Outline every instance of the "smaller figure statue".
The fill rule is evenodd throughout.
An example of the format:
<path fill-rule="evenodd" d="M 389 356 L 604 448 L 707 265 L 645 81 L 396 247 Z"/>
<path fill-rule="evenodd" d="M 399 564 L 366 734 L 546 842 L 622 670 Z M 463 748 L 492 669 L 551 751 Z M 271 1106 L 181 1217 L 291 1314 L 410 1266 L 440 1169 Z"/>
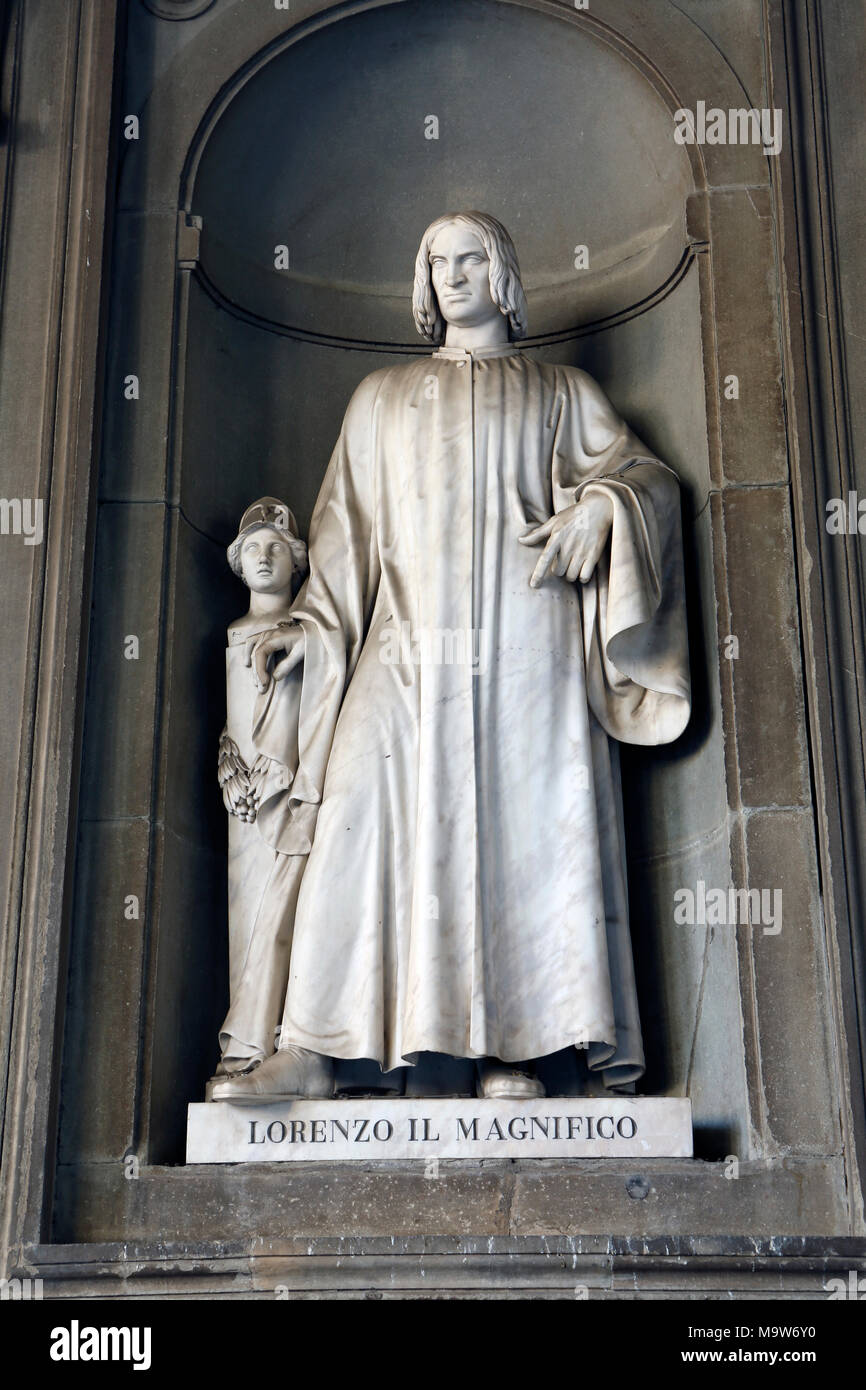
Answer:
<path fill-rule="evenodd" d="M 229 935 L 230 1009 L 220 1031 L 221 1060 L 214 1079 L 247 1073 L 273 1052 L 287 982 L 293 910 L 304 860 L 280 854 L 261 832 L 256 820 L 262 803 L 289 786 L 293 775 L 284 764 L 256 753 L 252 738 L 258 687 L 248 648 L 262 632 L 291 624 L 290 605 L 307 572 L 307 550 L 290 509 L 277 499 L 264 497 L 248 508 L 241 519 L 238 535 L 227 550 L 229 565 L 251 592 L 248 612 L 229 625 L 226 655 L 227 719 L 219 744 L 218 778 L 229 820 Z"/>

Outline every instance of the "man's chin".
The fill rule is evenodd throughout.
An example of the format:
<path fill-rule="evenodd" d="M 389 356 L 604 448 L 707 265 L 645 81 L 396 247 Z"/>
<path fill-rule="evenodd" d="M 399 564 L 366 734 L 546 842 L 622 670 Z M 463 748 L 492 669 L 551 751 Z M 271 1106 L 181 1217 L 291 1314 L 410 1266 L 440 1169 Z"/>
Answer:
<path fill-rule="evenodd" d="M 499 322 L 499 314 L 496 319 L 470 311 L 469 306 L 463 306 L 464 312 L 460 312 L 461 305 L 453 306 L 448 305 L 442 315 L 447 324 L 464 329 L 480 329 L 486 326 L 491 327 Z"/>

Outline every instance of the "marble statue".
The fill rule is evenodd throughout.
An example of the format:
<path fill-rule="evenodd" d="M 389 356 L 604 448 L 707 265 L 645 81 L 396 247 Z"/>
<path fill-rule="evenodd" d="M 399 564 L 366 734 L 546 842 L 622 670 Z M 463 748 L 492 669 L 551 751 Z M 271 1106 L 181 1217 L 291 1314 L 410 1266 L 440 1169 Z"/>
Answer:
<path fill-rule="evenodd" d="M 215 1077 L 240 1074 L 274 1053 L 276 1027 L 287 983 L 293 909 L 303 861 L 283 857 L 262 838 L 257 822 L 260 803 L 288 787 L 292 775 L 286 766 L 257 750 L 253 735 L 256 693 L 246 656 L 251 641 L 291 620 L 291 603 L 307 570 L 307 547 L 298 535 L 294 516 L 285 504 L 268 496 L 249 506 L 241 520 L 238 535 L 227 550 L 229 565 L 250 590 L 250 609 L 228 627 L 226 657 L 227 721 L 219 743 L 218 778 L 229 820 L 229 947 L 230 1009 L 220 1031 L 221 1058 Z"/>
<path fill-rule="evenodd" d="M 677 739 L 687 724 L 690 708 L 679 491 L 676 475 L 638 440 L 585 371 L 539 362 L 518 346 L 527 331 L 526 304 L 512 238 L 493 217 L 475 212 L 443 216 L 426 229 L 417 256 L 413 306 L 417 327 L 436 349 L 429 355 L 375 372 L 361 382 L 349 404 L 308 534 L 310 574 L 291 609 L 291 626 L 264 631 L 249 646 L 257 693 L 252 748 L 292 772 L 291 786 L 262 795 L 258 820 L 277 854 L 304 863 L 293 911 L 291 959 L 276 1051 L 251 1071 L 216 1084 L 213 1099 L 240 1102 L 330 1094 L 333 1058 L 369 1058 L 387 1072 L 432 1053 L 477 1060 L 482 1096 L 526 1098 L 544 1094 L 532 1061 L 569 1047 L 586 1049 L 588 1065 L 612 1089 L 636 1083 L 644 1064 L 629 932 L 617 740 L 652 746 Z"/>

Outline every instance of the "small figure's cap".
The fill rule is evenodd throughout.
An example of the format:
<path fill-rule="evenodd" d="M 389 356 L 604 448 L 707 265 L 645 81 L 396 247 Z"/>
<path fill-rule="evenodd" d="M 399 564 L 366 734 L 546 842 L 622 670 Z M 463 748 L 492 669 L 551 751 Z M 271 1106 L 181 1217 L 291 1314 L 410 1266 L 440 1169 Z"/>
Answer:
<path fill-rule="evenodd" d="M 238 534 L 242 534 L 249 528 L 255 525 L 268 525 L 287 532 L 296 537 L 298 533 L 296 519 L 287 505 L 275 498 L 265 497 L 253 503 L 244 513 L 241 519 Z"/>

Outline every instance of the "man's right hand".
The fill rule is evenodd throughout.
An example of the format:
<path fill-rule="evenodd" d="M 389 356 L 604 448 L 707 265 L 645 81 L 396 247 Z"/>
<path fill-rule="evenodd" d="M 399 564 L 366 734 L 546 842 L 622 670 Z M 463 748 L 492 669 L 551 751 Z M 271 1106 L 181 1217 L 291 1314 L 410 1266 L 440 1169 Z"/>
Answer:
<path fill-rule="evenodd" d="M 268 668 L 271 657 L 281 650 L 287 654 L 274 665 L 272 674 L 275 680 L 282 680 L 303 660 L 304 646 L 304 633 L 300 625 L 292 625 L 267 630 L 250 639 L 245 645 L 244 662 L 247 666 L 252 665 L 256 684 L 260 691 L 266 689 L 271 679 L 271 673 Z"/>

